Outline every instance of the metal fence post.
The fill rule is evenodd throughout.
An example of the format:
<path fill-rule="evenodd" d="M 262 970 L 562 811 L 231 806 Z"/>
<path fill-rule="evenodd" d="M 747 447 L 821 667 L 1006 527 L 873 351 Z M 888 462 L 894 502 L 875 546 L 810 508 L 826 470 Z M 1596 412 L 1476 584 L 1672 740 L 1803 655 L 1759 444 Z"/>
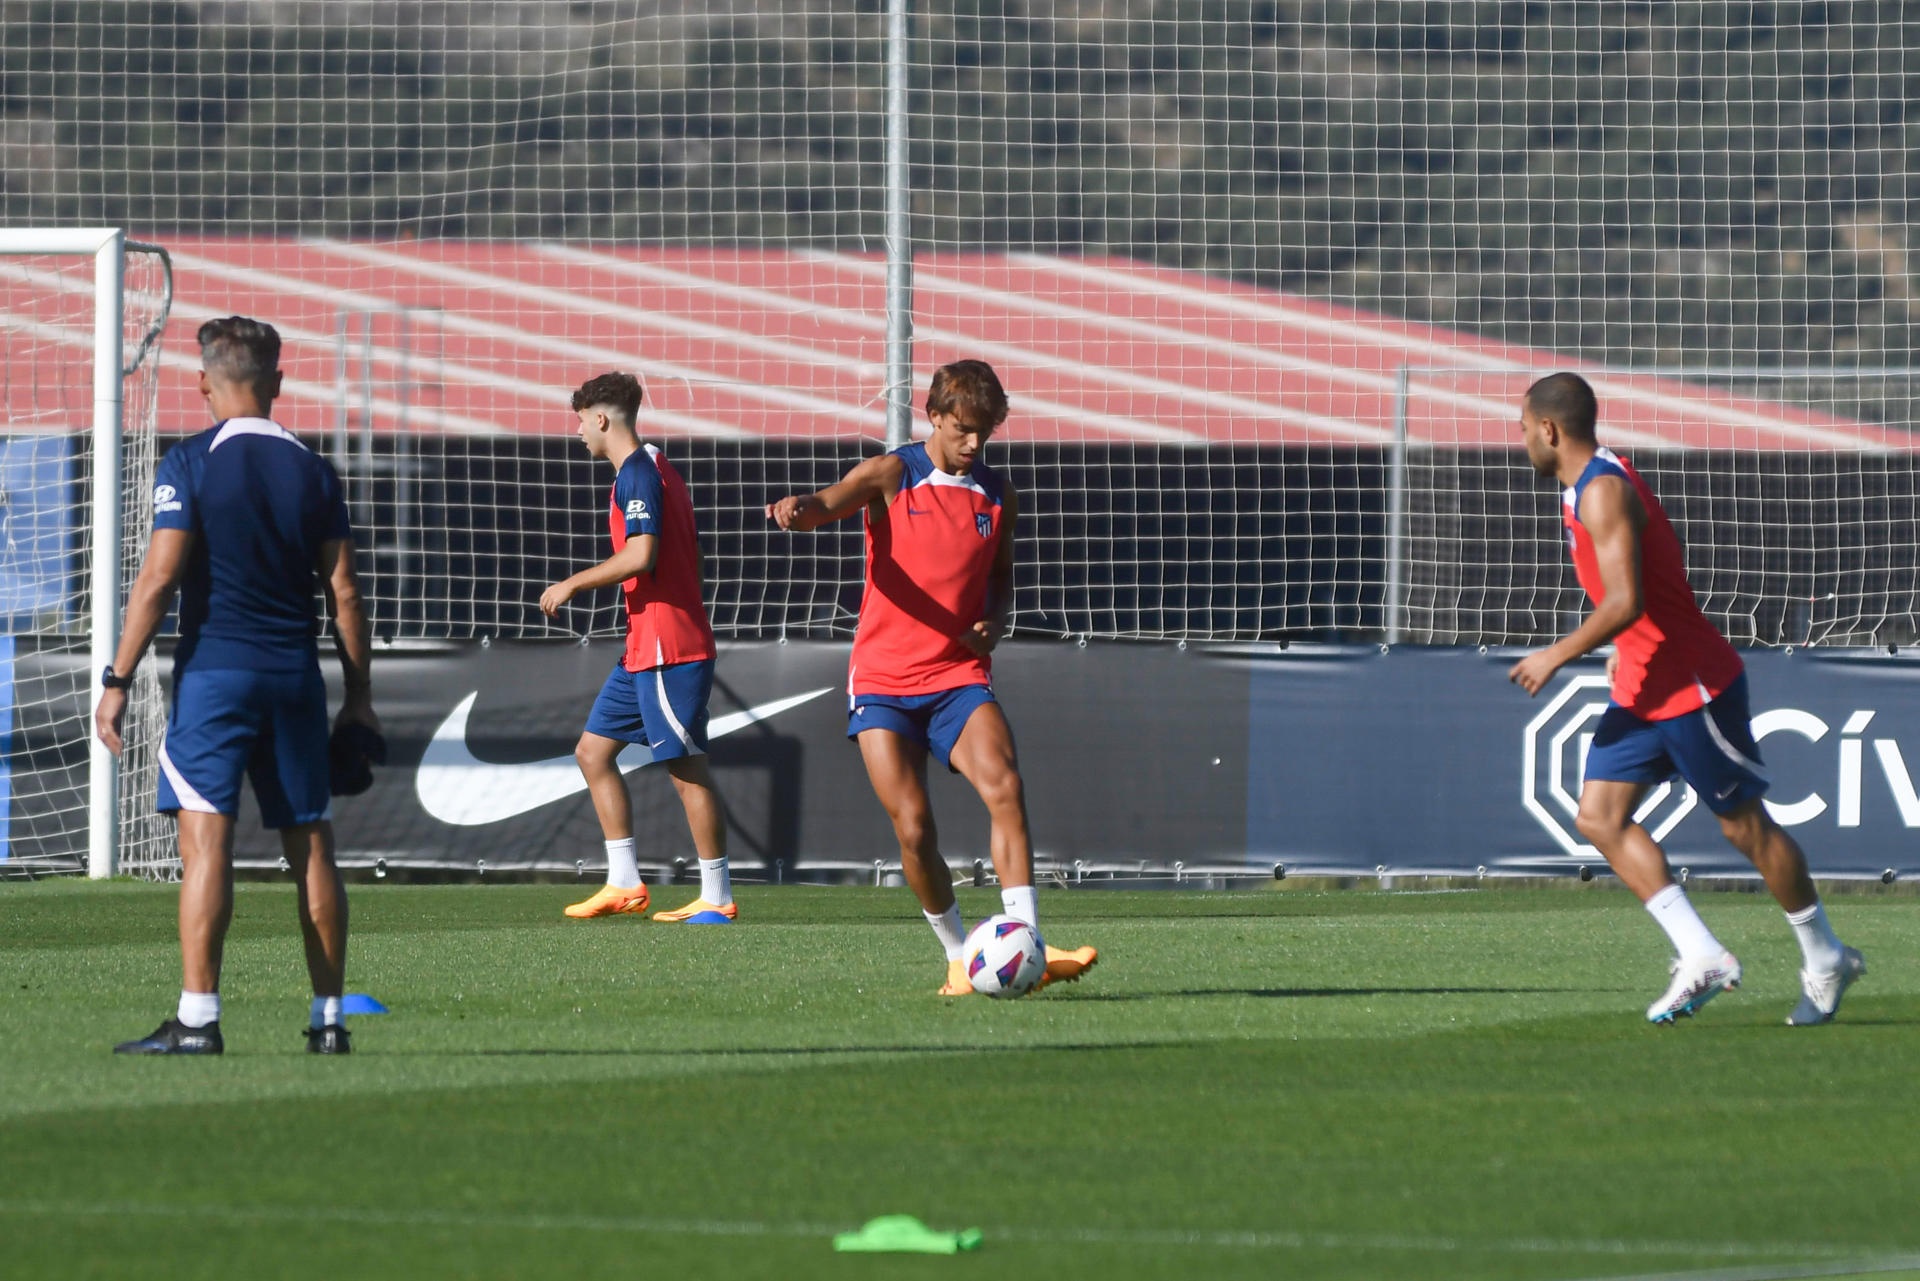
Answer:
<path fill-rule="evenodd" d="M 912 331 L 912 265 L 909 142 L 909 0 L 888 0 L 885 102 L 885 234 L 887 263 L 886 286 L 886 400 L 887 448 L 898 448 L 911 440 L 913 376 Z"/>
<path fill-rule="evenodd" d="M 1402 642 L 1404 628 L 1405 554 L 1408 424 L 1410 387 L 1410 366 L 1403 364 L 1396 368 L 1392 443 L 1389 468 L 1386 595 L 1386 641 L 1390 645 Z"/>

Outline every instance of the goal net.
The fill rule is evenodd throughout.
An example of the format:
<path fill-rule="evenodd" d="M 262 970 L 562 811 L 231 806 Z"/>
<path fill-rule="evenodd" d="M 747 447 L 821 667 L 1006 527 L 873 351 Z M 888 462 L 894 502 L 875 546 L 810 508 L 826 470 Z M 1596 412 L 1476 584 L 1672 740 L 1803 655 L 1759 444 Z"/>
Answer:
<path fill-rule="evenodd" d="M 0 230 L 0 605 L 0 672 L 5 723 L 0 732 L 0 875 L 80 871 L 170 876 L 177 866 L 171 827 L 151 811 L 165 707 L 155 662 L 142 663 L 131 689 L 123 755 L 116 770 L 94 737 L 91 713 L 101 665 L 110 660 L 119 617 L 150 532 L 162 337 L 172 292 L 171 268 L 164 249 L 123 240 L 119 232 Z"/>
<path fill-rule="evenodd" d="M 912 2 L 905 62 L 915 399 L 936 364 L 967 355 L 992 361 L 1013 395 L 1013 416 L 991 452 L 1025 496 L 1015 624 L 1032 636 L 1526 644 L 1562 628 L 1577 599 L 1558 553 L 1553 488 L 1528 472 L 1511 421 L 1528 376 L 1572 366 L 1603 382 L 1603 426 L 1674 504 L 1715 617 L 1751 643 L 1898 643 L 1912 632 L 1913 466 L 1917 176 L 1907 119 L 1920 46 L 1912 5 L 1509 3 L 1498 0 L 1324 0 L 930 4 Z M 333 457 L 347 479 L 382 637 L 536 637 L 617 631 L 610 594 L 547 621 L 534 606 L 542 586 L 599 554 L 604 477 L 579 451 L 565 395 L 589 375 L 625 367 L 647 381 L 644 427 L 682 467 L 702 508 L 716 625 L 726 636 L 847 636 L 859 598 L 859 531 L 850 524 L 799 539 L 766 530 L 768 499 L 824 483 L 883 440 L 887 399 L 888 6 L 793 0 L 660 5 L 237 0 L 231 3 L 14 5 L 0 35 L 13 90 L 0 105 L 0 212 L 164 226 L 190 288 L 184 319 L 246 310 L 276 322 L 289 342 L 284 421 Z"/>

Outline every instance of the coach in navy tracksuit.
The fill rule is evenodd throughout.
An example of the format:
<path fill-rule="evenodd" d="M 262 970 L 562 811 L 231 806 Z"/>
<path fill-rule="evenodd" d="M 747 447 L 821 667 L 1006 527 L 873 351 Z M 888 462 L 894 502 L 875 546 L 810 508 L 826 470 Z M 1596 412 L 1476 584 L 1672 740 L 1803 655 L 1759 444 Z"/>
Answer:
<path fill-rule="evenodd" d="M 118 1045 L 118 1053 L 215 1055 L 223 1051 L 218 987 L 224 938 L 232 913 L 232 844 L 242 776 L 250 778 L 265 826 L 280 830 L 283 852 L 294 873 L 313 994 L 307 1049 L 319 1053 L 346 1053 L 350 1046 L 341 1016 L 348 915 L 330 824 L 329 739 L 325 688 L 318 666 L 313 597 L 323 584 L 337 630 L 346 694 L 335 735 L 377 742 L 378 724 L 371 702 L 369 629 L 354 568 L 354 544 L 340 482 L 331 466 L 267 416 L 280 390 L 280 337 L 269 324 L 231 316 L 205 323 L 198 332 L 203 367 L 199 387 L 217 421 L 214 427 L 175 445 L 157 468 L 153 538 L 131 595 L 115 663 L 104 671 L 95 728 L 108 747 L 119 752 L 129 679 L 180 590 L 180 639 L 174 663 L 174 698 L 160 759 L 157 809 L 177 816 L 182 872 L 179 918 L 184 982 L 177 1013 L 147 1038 Z"/>

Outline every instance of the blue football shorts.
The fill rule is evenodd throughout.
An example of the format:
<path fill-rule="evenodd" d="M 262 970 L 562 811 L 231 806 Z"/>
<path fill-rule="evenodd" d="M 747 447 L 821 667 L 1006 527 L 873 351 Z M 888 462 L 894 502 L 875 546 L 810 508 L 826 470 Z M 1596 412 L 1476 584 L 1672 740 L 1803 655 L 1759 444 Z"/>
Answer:
<path fill-rule="evenodd" d="M 847 738 L 855 739 L 865 730 L 880 729 L 892 731 L 930 750 L 942 765 L 952 770 L 951 753 L 974 710 L 985 704 L 997 702 L 990 686 L 973 685 L 921 695 L 894 695 L 863 693 L 850 695 Z"/>
<path fill-rule="evenodd" d="M 703 755 L 707 752 L 708 707 L 714 676 L 714 659 L 704 659 L 630 672 L 617 662 L 592 705 L 585 727 L 586 732 L 619 741 L 647 745 L 655 761 Z"/>
<path fill-rule="evenodd" d="M 1585 763 L 1585 779 L 1656 785 L 1678 774 L 1715 814 L 1726 814 L 1765 794 L 1770 785 L 1751 727 L 1745 673 L 1704 708 L 1678 717 L 1656 721 L 1645 720 L 1616 705 L 1609 705 L 1599 721 Z"/>
<path fill-rule="evenodd" d="M 250 779 L 264 826 L 273 829 L 298 827 L 330 818 L 327 700 L 325 686 L 316 666 L 303 671 L 187 670 L 176 677 L 173 704 L 161 749 L 157 809 L 162 813 L 193 812 L 237 815 L 242 777 Z"/>

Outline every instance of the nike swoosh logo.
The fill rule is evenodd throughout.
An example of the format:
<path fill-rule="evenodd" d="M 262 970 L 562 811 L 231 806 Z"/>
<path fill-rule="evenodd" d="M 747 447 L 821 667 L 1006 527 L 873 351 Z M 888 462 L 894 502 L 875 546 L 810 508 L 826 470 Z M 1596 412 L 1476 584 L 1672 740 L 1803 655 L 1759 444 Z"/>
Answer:
<path fill-rule="evenodd" d="M 1737 789 L 1740 784 L 1736 783 L 1716 791 L 1715 798 L 1718 800 L 1724 800 L 1730 797 Z"/>
<path fill-rule="evenodd" d="M 587 790 L 587 785 L 572 754 L 533 762 L 505 764 L 482 761 L 473 755 L 466 744 L 468 718 L 479 691 L 475 691 L 464 698 L 434 732 L 416 774 L 416 794 L 424 810 L 436 819 L 454 826 L 480 826 L 503 821 Z M 835 687 L 825 687 L 710 719 L 708 737 L 713 741 L 824 695 Z M 621 752 L 617 762 L 623 775 L 652 762 L 648 748 L 632 743 Z"/>

